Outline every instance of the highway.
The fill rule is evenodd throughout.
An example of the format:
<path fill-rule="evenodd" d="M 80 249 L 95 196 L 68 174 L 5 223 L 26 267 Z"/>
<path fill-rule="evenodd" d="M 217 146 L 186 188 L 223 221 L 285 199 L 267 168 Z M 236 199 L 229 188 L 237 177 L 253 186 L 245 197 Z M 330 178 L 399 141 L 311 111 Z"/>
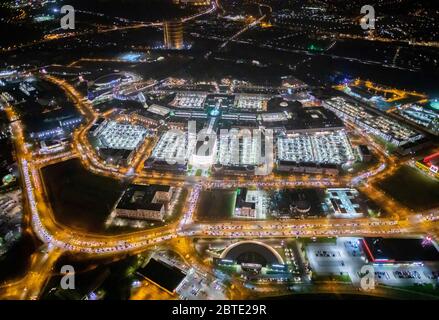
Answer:
<path fill-rule="evenodd" d="M 298 186 L 309 187 L 332 187 L 367 181 L 361 186 L 361 190 L 369 197 L 380 204 L 386 211 L 392 214 L 390 218 L 379 219 L 377 223 L 369 224 L 370 220 L 352 219 L 350 224 L 342 227 L 320 223 L 323 221 L 310 220 L 308 224 L 302 220 L 291 220 L 279 222 L 275 224 L 263 222 L 258 237 L 275 237 L 308 236 L 312 234 L 318 236 L 343 235 L 349 235 L 362 231 L 362 234 L 395 234 L 409 231 L 413 233 L 418 232 L 419 228 L 406 229 L 406 218 L 412 214 L 408 209 L 389 199 L 371 184 L 390 175 L 399 167 L 400 161 L 393 156 L 389 155 L 368 136 L 358 131 L 367 141 L 369 145 L 379 154 L 380 162 L 375 169 L 355 176 L 331 177 L 292 176 L 287 178 L 274 174 L 267 176 L 256 177 L 248 182 L 241 178 L 226 178 L 222 179 L 195 177 L 175 176 L 171 174 L 145 173 L 137 164 L 137 169 L 132 178 L 137 183 L 155 183 L 159 182 L 177 186 L 184 186 L 191 191 L 195 188 L 206 189 L 216 187 L 232 187 L 255 186 L 266 189 Z M 185 212 L 181 221 L 155 231 L 148 230 L 109 238 L 101 235 L 80 234 L 74 230 L 68 233 L 69 227 L 56 225 L 50 208 L 41 208 L 51 220 L 45 224 L 55 228 L 52 233 L 57 231 L 58 239 L 62 240 L 64 245 L 73 250 L 88 252 L 106 253 L 110 251 L 128 251 L 159 242 L 177 236 L 176 231 L 182 230 L 193 223 L 197 197 L 189 196 L 186 207 L 192 209 Z M 46 79 L 60 86 L 67 94 L 73 98 L 79 110 L 89 118 L 89 124 L 82 127 L 74 135 L 74 154 L 78 154 L 84 166 L 91 171 L 117 179 L 126 178 L 127 168 L 112 168 L 104 164 L 95 153 L 87 138 L 87 132 L 98 116 L 89 103 L 84 101 L 83 97 L 71 86 L 62 80 L 47 75 Z M 184 230 L 183 236 L 217 236 L 218 232 L 226 237 L 248 237 L 255 236 L 255 231 L 234 232 L 230 231 L 220 231 L 212 229 L 215 225 L 197 224 Z M 237 227 L 246 227 L 250 223 L 238 221 L 233 223 Z M 302 229 L 299 231 L 278 232 L 278 228 L 294 230 L 298 226 Z M 39 198 L 43 199 L 43 192 L 36 192 Z M 36 169 L 42 168 L 36 163 Z M 427 229 L 423 225 L 422 230 Z M 64 161 L 62 157 L 58 160 Z M 360 229 L 353 228 L 360 226 Z M 86 247 L 81 246 L 85 243 Z"/>
<path fill-rule="evenodd" d="M 28 149 L 22 125 L 11 106 L 6 106 L 5 111 L 11 123 L 11 129 L 21 176 L 25 213 L 25 218 L 34 235 L 43 243 L 31 257 L 28 271 L 22 279 L 15 279 L 0 287 L 0 299 L 38 299 L 51 276 L 58 273 L 54 268 L 59 258 L 65 253 L 74 253 L 86 257 L 97 256 L 118 258 L 127 254 L 133 254 L 153 248 L 171 248 L 184 257 L 185 262 L 201 272 L 212 272 L 211 268 L 198 259 L 190 240 L 194 238 L 213 239 L 290 239 L 305 237 L 377 236 L 384 237 L 408 237 L 429 235 L 437 238 L 439 230 L 439 208 L 425 212 L 413 212 L 389 197 L 376 187 L 376 183 L 390 176 L 405 162 L 389 154 L 368 135 L 353 125 L 347 125 L 360 136 L 378 157 L 378 164 L 362 172 L 335 177 L 331 176 L 293 175 L 287 176 L 274 173 L 264 176 L 255 176 L 251 178 L 229 177 L 189 177 L 167 173 L 152 172 L 143 170 L 143 163 L 148 157 L 158 139 L 146 139 L 128 167 L 111 166 L 102 161 L 89 142 L 88 133 L 94 122 L 100 117 L 109 118 L 110 113 L 97 113 L 90 102 L 68 82 L 54 76 L 41 76 L 64 91 L 87 121 L 74 132 L 72 143 L 61 152 L 38 156 Z M 179 220 L 161 227 L 110 236 L 79 230 L 58 222 L 51 206 L 41 171 L 44 167 L 65 161 L 77 158 L 87 170 L 99 175 L 140 184 L 165 184 L 187 189 L 188 193 Z M 347 186 L 357 188 L 387 213 L 383 218 L 334 219 L 330 218 L 273 220 L 269 221 L 225 221 L 206 222 L 198 220 L 197 206 L 201 191 L 216 188 L 231 188 L 254 187 L 267 190 L 300 187 L 326 188 Z M 153 27 L 163 27 L 162 22 L 133 22 L 129 25 L 100 28 L 94 31 L 65 33 L 60 35 L 49 35 L 43 39 L 19 46 L 1 49 L 6 52 L 50 42 L 63 38 L 73 38 L 93 34 L 99 34 Z M 218 50 L 223 49 L 263 21 L 267 17 L 261 13 L 260 17 L 253 20 L 219 45 Z M 127 95 L 160 83 L 137 82 L 132 86 L 122 89 L 119 93 Z M 212 5 L 204 11 L 184 18 L 184 23 L 215 12 L 220 7 L 217 1 L 212 1 Z M 325 284 L 318 288 L 319 292 L 353 292 L 351 288 L 342 289 L 336 284 Z M 365 37 L 339 34 L 335 39 L 363 39 Z M 377 63 L 321 53 L 328 56 L 366 63 Z M 370 41 L 396 42 L 390 39 L 371 37 Z M 244 298 L 245 294 L 241 287 L 235 294 L 234 298 Z M 428 45 L 436 48 L 438 43 L 408 43 L 412 45 Z M 23 19 L 27 12 L 21 10 L 15 19 Z M 403 98 L 406 93 L 394 92 Z M 232 284 L 238 288 L 241 284 L 236 281 Z M 385 293 L 375 292 L 385 297 Z M 140 119 L 131 119 L 134 123 Z"/>

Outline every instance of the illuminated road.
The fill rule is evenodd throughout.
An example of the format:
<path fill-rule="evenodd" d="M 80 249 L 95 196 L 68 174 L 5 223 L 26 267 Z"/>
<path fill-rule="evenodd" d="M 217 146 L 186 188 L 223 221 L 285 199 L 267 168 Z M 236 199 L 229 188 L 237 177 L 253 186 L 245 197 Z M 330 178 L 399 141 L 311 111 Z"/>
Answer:
<path fill-rule="evenodd" d="M 187 188 L 189 193 L 180 220 L 165 226 L 121 235 L 111 236 L 100 235 L 77 230 L 57 223 L 49 203 L 40 171 L 43 166 L 78 157 L 86 168 L 95 173 L 108 176 L 116 179 L 127 178 L 128 168 L 113 167 L 103 164 L 89 143 L 87 137 L 88 131 L 99 115 L 93 109 L 91 105 L 68 82 L 46 75 L 47 80 L 57 85 L 65 91 L 88 121 L 88 125 L 82 125 L 75 133 L 73 139 L 73 149 L 58 154 L 35 157 L 27 149 L 20 121 L 16 121 L 11 124 L 18 159 L 23 179 L 25 197 L 32 228 L 35 234 L 49 249 L 40 251 L 34 259 L 29 272 L 22 280 L 5 286 L 0 294 L 6 298 L 16 297 L 26 299 L 36 299 L 50 275 L 53 265 L 61 254 L 66 251 L 86 253 L 96 255 L 118 255 L 129 252 L 139 252 L 156 245 L 166 243 L 173 239 L 194 237 L 201 238 L 251 238 L 286 238 L 311 237 L 356 236 L 380 236 L 437 235 L 438 227 L 438 212 L 432 211 L 425 218 L 421 215 L 416 216 L 406 208 L 389 199 L 371 184 L 386 177 L 394 172 L 400 164 L 399 160 L 389 155 L 366 135 L 362 134 L 378 154 L 380 162 L 374 169 L 355 176 L 331 177 L 292 176 L 287 177 L 274 174 L 254 178 L 250 180 L 242 178 L 228 178 L 220 179 L 196 177 L 183 177 L 166 174 L 146 173 L 139 169 L 143 158 L 136 155 L 132 175 L 133 182 L 152 183 L 158 182 Z M 275 221 L 227 221 L 211 223 L 196 223 L 196 206 L 201 190 L 214 187 L 231 187 L 254 186 L 268 189 L 300 186 L 327 187 L 350 185 L 354 183 L 360 185 L 361 190 L 390 214 L 388 218 L 372 219 L 363 218 L 344 220 L 327 218 Z M 16 117 L 11 107 L 5 109 L 10 121 Z M 143 152 L 150 152 L 151 145 L 146 142 L 142 147 Z"/>
<path fill-rule="evenodd" d="M 255 27 L 263 21 L 266 17 L 266 15 L 262 15 L 261 17 L 254 21 L 246 25 L 240 30 L 229 38 L 219 46 L 219 49 L 223 49 L 231 42 L 235 40 L 244 33 L 250 30 Z M 269 8 L 270 8 L 270 12 L 271 11 L 271 7 L 264 5 L 265 6 Z"/>
<path fill-rule="evenodd" d="M 197 224 L 191 227 L 197 198 L 193 199 L 189 196 L 186 210 L 181 221 L 159 229 L 141 231 L 125 235 L 108 237 L 89 234 L 70 229 L 65 226 L 61 226 L 56 223 L 50 208 L 42 204 L 44 197 L 44 191 L 29 185 L 29 189 L 35 193 L 40 211 L 46 213 L 42 215 L 46 219 L 44 227 L 50 228 L 50 235 L 55 234 L 60 246 L 70 250 L 98 253 L 106 253 L 116 251 L 129 251 L 170 239 L 177 236 L 177 229 L 184 236 L 196 236 L 259 237 L 275 237 L 340 235 L 361 234 L 368 235 L 375 234 L 416 233 L 419 229 L 407 229 L 406 219 L 411 213 L 405 208 L 386 198 L 384 194 L 373 187 L 371 183 L 367 183 L 362 189 L 368 196 L 378 203 L 387 211 L 392 214 L 391 218 L 379 219 L 379 223 L 372 223 L 366 219 L 352 219 L 350 225 L 338 226 L 333 223 L 327 224 L 328 220 L 322 221 L 310 220 L 308 225 L 305 220 L 292 220 L 275 223 L 262 222 L 260 232 L 244 229 L 242 233 L 229 230 L 215 230 L 216 225 Z M 367 136 L 363 134 L 370 144 L 379 154 L 381 163 L 373 170 L 355 177 L 347 176 L 342 178 L 324 177 L 294 176 L 286 178 L 282 176 L 274 175 L 258 177 L 248 181 L 242 178 L 230 178 L 218 179 L 195 177 L 175 176 L 171 174 L 163 174 L 147 173 L 137 170 L 133 175 L 133 180 L 137 183 L 154 183 L 158 182 L 187 187 L 192 192 L 198 188 L 256 186 L 262 188 L 276 188 L 300 186 L 329 187 L 348 185 L 352 180 L 374 182 L 378 179 L 382 179 L 393 173 L 398 168 L 398 159 L 389 155 Z M 83 97 L 71 86 L 64 81 L 49 76 L 45 78 L 60 86 L 75 102 L 78 108 L 90 120 L 88 125 L 81 127 L 75 134 L 74 138 L 75 154 L 79 154 L 81 160 L 87 169 L 98 174 L 109 176 L 116 179 L 126 178 L 127 169 L 113 167 L 103 164 L 95 153 L 87 138 L 87 131 L 98 116 L 89 103 L 84 101 Z M 244 222 L 233 222 L 234 226 L 247 228 L 250 223 Z M 35 168 L 27 170 L 38 173 L 39 163 L 35 163 Z M 35 177 L 31 180 L 40 181 L 40 177 Z M 423 225 L 422 230 L 427 229 Z"/>
<path fill-rule="evenodd" d="M 82 36 L 87 35 L 108 33 L 118 31 L 122 31 L 131 30 L 150 27 L 159 27 L 163 26 L 163 22 L 141 22 L 133 25 L 123 26 L 115 26 L 91 31 L 75 32 L 71 32 L 60 34 L 49 34 L 44 38 L 40 40 L 35 40 L 29 43 L 20 45 L 15 45 L 11 47 L 0 49 L 1 52 L 8 52 L 45 43 L 55 40 L 69 38 L 73 38 Z M 182 18 L 182 21 L 185 22 L 193 20 L 216 11 L 218 7 L 217 1 L 212 1 L 212 5 L 205 11 L 186 17 Z"/>
<path fill-rule="evenodd" d="M 52 274 L 54 265 L 62 253 L 62 250 L 55 248 L 48 249 L 47 245 L 39 248 L 37 252 L 32 255 L 29 270 L 26 274 L 25 277 L 20 280 L 0 287 L 0 298 L 5 299 L 35 300 L 39 297 L 42 290 Z"/>

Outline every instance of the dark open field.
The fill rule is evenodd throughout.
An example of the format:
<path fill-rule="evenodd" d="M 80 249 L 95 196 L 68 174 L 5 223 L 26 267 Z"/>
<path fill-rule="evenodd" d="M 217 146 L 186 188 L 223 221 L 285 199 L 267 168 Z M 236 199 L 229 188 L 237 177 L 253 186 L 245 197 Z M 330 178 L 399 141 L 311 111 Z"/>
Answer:
<path fill-rule="evenodd" d="M 432 179 L 418 171 L 417 169 L 407 166 L 403 166 L 392 176 L 381 182 L 378 185 L 382 190 L 402 204 L 413 210 L 427 210 L 439 206 L 439 181 Z"/>
<path fill-rule="evenodd" d="M 65 162 L 49 166 L 42 169 L 45 184 L 54 213 L 57 221 L 63 224 L 89 231 L 100 232 L 104 231 L 104 223 L 122 192 L 123 186 L 118 182 L 110 178 L 99 176 L 89 172 L 84 168 L 78 160 L 70 160 Z"/>
<path fill-rule="evenodd" d="M 236 195 L 236 191 L 224 190 L 208 190 L 206 191 L 202 191 L 200 197 L 197 213 L 197 217 L 201 220 L 215 220 L 230 219 L 232 215 L 235 205 Z"/>

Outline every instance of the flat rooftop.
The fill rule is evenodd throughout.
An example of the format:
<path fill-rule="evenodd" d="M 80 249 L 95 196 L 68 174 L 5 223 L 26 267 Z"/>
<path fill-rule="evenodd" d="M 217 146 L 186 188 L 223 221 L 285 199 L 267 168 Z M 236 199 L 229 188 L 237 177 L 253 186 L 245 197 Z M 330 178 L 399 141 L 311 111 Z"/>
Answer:
<path fill-rule="evenodd" d="M 168 192 L 170 188 L 169 186 L 161 185 L 150 185 L 146 186 L 142 185 L 130 185 L 124 193 L 122 197 L 117 205 L 117 209 L 136 210 L 140 209 L 153 210 L 160 210 L 163 205 L 162 203 L 154 203 L 152 202 L 156 193 L 156 192 L 160 191 L 164 192 Z"/>
<path fill-rule="evenodd" d="M 179 269 L 154 259 L 150 259 L 150 260 L 146 266 L 138 270 L 138 273 L 144 277 L 150 280 L 162 288 L 171 293 L 175 291 L 176 289 L 186 276 L 186 274 Z"/>
<path fill-rule="evenodd" d="M 407 239 L 385 238 L 365 238 L 362 242 L 363 248 L 369 259 L 375 262 L 439 262 L 439 252 L 434 243 L 426 241 L 423 239 Z"/>

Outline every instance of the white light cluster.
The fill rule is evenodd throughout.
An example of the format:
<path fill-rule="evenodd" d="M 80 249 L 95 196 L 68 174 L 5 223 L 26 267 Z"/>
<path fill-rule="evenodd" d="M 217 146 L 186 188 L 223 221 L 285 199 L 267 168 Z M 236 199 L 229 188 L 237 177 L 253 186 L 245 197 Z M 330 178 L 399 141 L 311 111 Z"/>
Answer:
<path fill-rule="evenodd" d="M 179 163 L 186 163 L 194 151 L 195 149 L 196 139 L 188 139 L 187 133 L 177 132 L 171 130 L 164 133 L 155 147 L 152 153 L 152 157 L 159 160 L 170 161 L 175 161 Z"/>
<path fill-rule="evenodd" d="M 375 116 L 370 113 L 363 107 L 349 102 L 345 99 L 341 97 L 335 97 L 325 101 L 323 106 L 336 113 L 341 118 L 349 121 L 355 124 L 359 127 L 371 133 L 384 139 L 397 146 L 401 145 L 405 143 L 421 139 L 423 135 L 405 126 L 390 118 L 383 116 Z"/>
<path fill-rule="evenodd" d="M 343 130 L 332 132 L 324 132 L 305 134 L 296 134 L 278 138 L 277 146 L 278 152 L 278 159 L 284 161 L 290 161 L 300 163 L 334 164 L 340 165 L 355 159 L 352 147 L 346 134 Z"/>
<path fill-rule="evenodd" d="M 240 95 L 237 100 L 236 107 L 236 108 L 241 109 L 249 109 L 261 111 L 266 109 L 268 100 L 266 97 L 259 95 Z"/>
<path fill-rule="evenodd" d="M 104 147 L 115 149 L 133 150 L 140 144 L 147 135 L 148 129 L 138 125 L 134 125 L 127 123 L 121 123 L 114 121 L 109 121 L 105 126 L 99 134 L 98 138 Z"/>
<path fill-rule="evenodd" d="M 206 94 L 200 93 L 180 92 L 182 93 L 177 93 L 174 99 L 171 104 L 171 105 L 176 107 L 179 108 L 192 108 L 199 109 L 203 108 L 205 100 L 207 96 Z"/>
<path fill-rule="evenodd" d="M 239 136 L 239 130 L 233 129 L 226 134 L 220 134 L 220 142 L 217 157 L 217 162 L 222 165 L 228 166 L 229 165 L 237 166 L 242 165 L 260 165 L 261 145 L 261 140 L 262 138 L 257 135 L 252 134 Z"/>

